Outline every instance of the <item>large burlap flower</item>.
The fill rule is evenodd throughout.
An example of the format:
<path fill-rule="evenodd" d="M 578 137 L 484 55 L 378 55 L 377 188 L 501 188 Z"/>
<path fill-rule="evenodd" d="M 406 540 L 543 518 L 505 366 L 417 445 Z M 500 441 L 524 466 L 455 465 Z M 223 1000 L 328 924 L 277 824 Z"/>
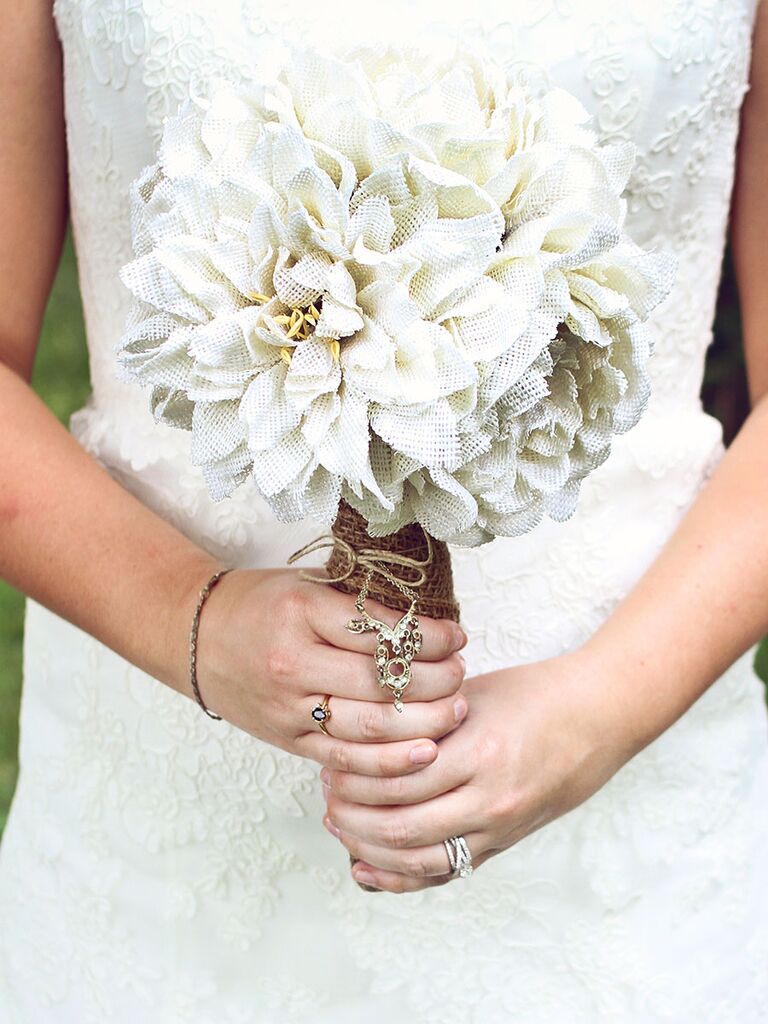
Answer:
<path fill-rule="evenodd" d="M 544 514 L 563 519 L 573 511 L 580 480 L 609 454 L 611 437 L 636 422 L 647 399 L 648 314 L 669 288 L 669 260 L 641 250 L 624 235 L 622 191 L 633 159 L 630 147 L 597 147 L 580 104 L 560 90 L 538 91 L 492 62 L 461 54 L 443 65 L 392 52 L 368 50 L 337 60 L 298 50 L 275 84 L 210 82 L 206 97 L 192 96 L 166 124 L 157 162 L 133 186 L 135 258 L 121 275 L 137 299 L 117 357 L 124 373 L 151 386 L 154 415 L 193 432 L 193 453 L 214 498 L 221 499 L 250 474 L 279 519 L 333 519 L 341 496 L 365 515 L 372 535 L 383 535 L 417 519 L 435 537 L 469 545 L 531 529 Z"/>

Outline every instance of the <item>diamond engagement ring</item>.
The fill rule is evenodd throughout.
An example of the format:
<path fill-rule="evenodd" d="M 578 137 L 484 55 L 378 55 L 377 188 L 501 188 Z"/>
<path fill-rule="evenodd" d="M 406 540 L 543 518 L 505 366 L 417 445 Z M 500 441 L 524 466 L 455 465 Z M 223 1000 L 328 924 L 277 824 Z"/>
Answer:
<path fill-rule="evenodd" d="M 468 877 L 473 873 L 472 857 L 467 842 L 463 836 L 454 836 L 442 841 L 447 853 L 451 870 L 450 879 L 458 877 Z"/>
<path fill-rule="evenodd" d="M 311 713 L 312 718 L 326 735 L 330 735 L 327 730 L 326 723 L 331 719 L 331 712 L 329 706 L 330 695 L 326 695 L 321 702 L 314 706 Z"/>

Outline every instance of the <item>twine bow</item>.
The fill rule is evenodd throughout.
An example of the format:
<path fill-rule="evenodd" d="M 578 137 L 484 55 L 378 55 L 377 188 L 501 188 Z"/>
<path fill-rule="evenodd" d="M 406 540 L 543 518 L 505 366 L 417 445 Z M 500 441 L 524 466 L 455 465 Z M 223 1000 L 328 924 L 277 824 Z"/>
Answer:
<path fill-rule="evenodd" d="M 370 548 L 356 548 L 343 538 L 330 534 L 321 535 L 290 555 L 287 560 L 288 565 L 305 555 L 326 547 L 339 548 L 347 557 L 348 565 L 345 571 L 334 577 L 313 575 L 302 569 L 299 574 L 305 580 L 330 584 L 337 583 L 349 578 L 357 567 L 370 572 L 377 572 L 414 600 L 416 596 L 412 589 L 421 587 L 427 579 L 426 569 L 433 563 L 434 554 L 432 542 L 429 534 L 423 530 L 427 545 L 427 557 L 422 560 L 384 549 Z M 392 572 L 386 565 L 413 569 L 417 575 L 416 580 L 407 579 Z"/>

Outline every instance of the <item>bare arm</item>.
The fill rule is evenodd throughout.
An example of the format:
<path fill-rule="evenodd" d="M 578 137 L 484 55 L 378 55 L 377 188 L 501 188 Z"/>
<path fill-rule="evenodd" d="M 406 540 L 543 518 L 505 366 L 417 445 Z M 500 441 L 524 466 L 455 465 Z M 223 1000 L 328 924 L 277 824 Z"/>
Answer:
<path fill-rule="evenodd" d="M 604 664 L 615 704 L 617 728 L 631 729 L 631 745 L 642 746 L 665 729 L 739 656 L 768 632 L 768 344 L 766 340 L 768 305 L 766 242 L 768 235 L 768 194 L 765 187 L 765 169 L 768 164 L 768 3 L 760 5 L 754 40 L 750 90 L 744 101 L 732 219 L 732 240 L 741 304 L 752 411 L 704 489 L 656 561 L 634 589 L 581 652 L 592 664 Z"/>
<path fill-rule="evenodd" d="M 3 13 L 0 41 L 6 60 L 0 63 L 0 115 L 4 129 L 0 163 L 0 489 L 0 577 L 87 632 L 149 674 L 191 698 L 187 669 L 187 636 L 198 589 L 219 565 L 215 559 L 127 492 L 87 454 L 29 387 L 43 312 L 61 250 L 66 218 L 66 150 L 62 112 L 61 57 L 51 13 L 51 0 L 28 0 Z M 416 770 L 423 762 L 409 760 L 414 739 L 434 758 L 435 740 L 457 726 L 456 694 L 465 674 L 457 649 L 467 638 L 452 622 L 422 619 L 424 638 L 418 669 L 420 701 L 411 703 L 409 716 L 392 715 L 385 694 L 372 684 L 374 637 L 349 634 L 342 625 L 355 612 L 352 597 L 298 579 L 298 569 L 242 570 L 227 575 L 210 596 L 200 627 L 199 673 L 206 702 L 216 714 L 275 745 L 329 763 L 392 775 Z M 310 710 L 320 700 L 319 685 L 334 697 L 332 741 L 313 726 Z"/>
<path fill-rule="evenodd" d="M 11 5 L 2 22 L 4 62 L 0 63 L 0 116 L 5 131 L 0 156 L 0 207 L 4 213 L 0 237 L 0 574 L 12 584 L 86 630 L 153 675 L 181 688 L 185 655 L 180 616 L 191 615 L 194 588 L 215 568 L 214 559 L 127 493 L 75 441 L 29 387 L 43 313 L 61 250 L 67 215 L 66 154 L 62 109 L 61 56 L 48 2 L 37 0 L 33 3 Z"/>

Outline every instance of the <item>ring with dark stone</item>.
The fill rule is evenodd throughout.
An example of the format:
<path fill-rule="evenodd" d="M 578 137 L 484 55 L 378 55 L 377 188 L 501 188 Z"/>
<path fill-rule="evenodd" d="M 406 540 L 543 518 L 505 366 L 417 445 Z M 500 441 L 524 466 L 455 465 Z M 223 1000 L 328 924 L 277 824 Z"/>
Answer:
<path fill-rule="evenodd" d="M 314 706 L 311 713 L 313 719 L 319 726 L 326 735 L 330 735 L 327 730 L 326 723 L 331 719 L 331 712 L 329 706 L 330 695 L 328 695 L 318 704 Z"/>

